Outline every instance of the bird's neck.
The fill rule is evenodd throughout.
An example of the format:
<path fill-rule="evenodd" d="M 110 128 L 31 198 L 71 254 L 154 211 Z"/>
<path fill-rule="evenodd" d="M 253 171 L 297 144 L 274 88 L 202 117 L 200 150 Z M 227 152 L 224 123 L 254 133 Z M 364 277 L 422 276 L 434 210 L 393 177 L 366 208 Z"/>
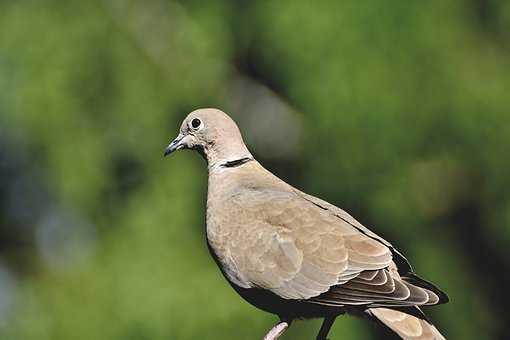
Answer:
<path fill-rule="evenodd" d="M 227 168 L 233 168 L 244 165 L 246 163 L 254 160 L 253 157 L 251 157 L 247 156 L 249 157 L 244 157 L 239 159 L 226 161 L 225 162 L 220 164 L 220 167 Z"/>
<path fill-rule="evenodd" d="M 223 197 L 223 195 L 227 195 L 239 185 L 245 183 L 250 180 L 252 171 L 260 166 L 256 160 L 250 155 L 238 159 L 222 160 L 209 167 L 208 182 L 208 199 L 215 197 Z"/>
<path fill-rule="evenodd" d="M 244 144 L 239 144 L 237 145 L 229 145 L 221 146 L 214 145 L 209 148 L 209 150 L 206 150 L 206 156 L 208 164 L 209 172 L 212 172 L 227 168 L 231 168 L 241 166 L 248 162 L 253 160 L 253 157 L 247 148 Z"/>

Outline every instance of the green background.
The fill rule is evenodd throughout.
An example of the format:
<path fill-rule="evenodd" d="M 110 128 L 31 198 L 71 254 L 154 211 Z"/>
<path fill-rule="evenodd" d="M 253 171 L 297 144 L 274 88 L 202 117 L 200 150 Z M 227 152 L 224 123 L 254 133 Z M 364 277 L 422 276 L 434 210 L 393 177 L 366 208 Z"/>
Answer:
<path fill-rule="evenodd" d="M 215 106 L 229 112 L 239 124 L 249 147 L 263 165 L 296 187 L 343 207 L 406 254 L 420 275 L 438 284 L 450 295 L 451 303 L 426 310 L 444 334 L 451 339 L 510 339 L 509 317 L 510 227 L 510 2 L 499 0 L 369 1 L 156 1 L 5 1 L 0 2 L 0 339 L 259 339 L 277 318 L 249 306 L 229 287 L 208 255 L 204 238 L 204 216 L 207 173 L 205 163 L 197 154 L 181 152 L 167 160 L 162 157 L 163 149 L 176 134 L 182 118 L 195 108 Z M 330 335 L 332 339 L 381 339 L 381 330 L 367 322 L 345 316 L 337 321 Z M 316 334 L 320 321 L 296 322 L 285 339 L 310 339 Z"/>

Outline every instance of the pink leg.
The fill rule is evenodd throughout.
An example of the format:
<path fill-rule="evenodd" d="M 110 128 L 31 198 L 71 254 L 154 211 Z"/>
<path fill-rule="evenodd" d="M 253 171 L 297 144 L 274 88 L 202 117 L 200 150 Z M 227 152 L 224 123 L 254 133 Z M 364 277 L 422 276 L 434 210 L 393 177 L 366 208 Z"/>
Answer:
<path fill-rule="evenodd" d="M 263 340 L 277 340 L 285 331 L 289 326 L 289 322 L 282 321 L 277 324 L 264 336 Z"/>

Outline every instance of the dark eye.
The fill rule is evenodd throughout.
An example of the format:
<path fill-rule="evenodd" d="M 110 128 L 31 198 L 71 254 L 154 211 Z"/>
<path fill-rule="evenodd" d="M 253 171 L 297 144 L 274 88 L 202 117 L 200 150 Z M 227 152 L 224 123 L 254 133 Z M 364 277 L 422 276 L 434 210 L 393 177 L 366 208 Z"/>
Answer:
<path fill-rule="evenodd" d="M 197 129 L 202 123 L 200 119 L 196 118 L 192 120 L 191 125 L 194 129 Z"/>

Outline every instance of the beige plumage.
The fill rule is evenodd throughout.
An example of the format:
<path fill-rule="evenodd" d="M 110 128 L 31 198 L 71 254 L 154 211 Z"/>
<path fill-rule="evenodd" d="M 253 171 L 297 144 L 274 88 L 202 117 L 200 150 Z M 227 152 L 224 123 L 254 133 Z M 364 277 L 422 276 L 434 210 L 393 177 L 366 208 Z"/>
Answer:
<path fill-rule="evenodd" d="M 445 339 L 434 326 L 427 322 L 426 320 L 420 319 L 414 316 L 397 311 L 385 308 L 374 308 L 367 311 L 370 313 L 404 339 L 420 340 L 431 339 Z"/>
<path fill-rule="evenodd" d="M 207 207 L 207 238 L 210 251 L 225 276 L 237 292 L 256 307 L 278 315 L 287 326 L 295 318 L 323 317 L 325 321 L 317 339 L 324 339 L 336 316 L 345 313 L 364 314 L 378 319 L 404 339 L 444 339 L 440 334 L 425 318 L 418 306 L 438 304 L 447 301 L 447 296 L 431 284 L 415 276 L 405 258 L 389 243 L 363 226 L 343 210 L 326 202 L 297 190 L 262 167 L 252 156 L 246 147 L 236 124 L 224 113 L 215 109 L 202 109 L 193 112 L 183 121 L 179 136 L 168 146 L 165 155 L 182 148 L 196 149 L 207 159 L 209 171 Z"/>

